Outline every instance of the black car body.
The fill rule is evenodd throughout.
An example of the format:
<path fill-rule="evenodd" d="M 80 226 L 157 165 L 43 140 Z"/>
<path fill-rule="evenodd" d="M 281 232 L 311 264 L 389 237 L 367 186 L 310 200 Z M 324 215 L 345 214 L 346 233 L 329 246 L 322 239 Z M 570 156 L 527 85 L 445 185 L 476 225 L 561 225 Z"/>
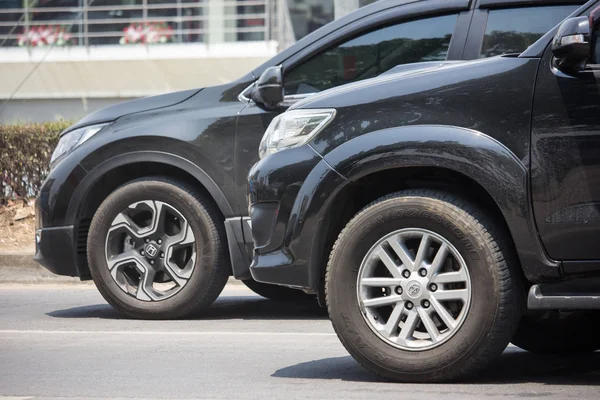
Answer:
<path fill-rule="evenodd" d="M 536 283 L 600 270 L 600 249 L 595 244 L 595 232 L 600 230 L 600 221 L 592 217 L 600 195 L 596 188 L 595 172 L 600 159 L 595 149 L 600 136 L 596 137 L 600 107 L 595 69 L 585 74 L 585 79 L 575 80 L 551 67 L 552 53 L 547 47 L 555 33 L 555 28 L 521 54 L 460 63 L 443 63 L 398 73 L 393 70 L 382 77 L 342 86 L 313 96 L 292 106 L 290 110 L 315 109 L 336 109 L 335 119 L 307 145 L 273 154 L 255 165 L 249 175 L 249 202 L 256 247 L 252 274 L 257 280 L 317 290 L 323 253 L 331 225 L 348 202 L 362 196 L 375 197 L 378 193 L 360 193 L 364 188 L 357 184 L 398 168 L 401 173 L 424 168 L 423 179 L 437 179 L 436 174 L 456 174 L 458 181 L 465 180 L 505 219 L 515 242 L 527 279 Z"/>
<path fill-rule="evenodd" d="M 342 270 L 359 268 L 334 263 L 355 249 L 334 247 L 337 238 L 348 237 L 349 221 L 398 193 L 397 219 L 436 215 L 433 205 L 424 212 L 402 209 L 402 194 L 415 197 L 414 191 L 445 193 L 463 199 L 495 221 L 497 231 L 505 231 L 517 259 L 518 279 L 529 290 L 529 309 L 600 309 L 599 300 L 600 249 L 595 242 L 600 231 L 598 177 L 600 134 L 600 108 L 598 54 L 600 46 L 589 32 L 564 38 L 556 27 L 522 53 L 455 64 L 438 65 L 396 73 L 328 90 L 294 105 L 288 112 L 290 121 L 302 113 L 331 112 L 331 120 L 297 146 L 279 149 L 259 161 L 249 173 L 249 204 L 255 248 L 251 273 L 256 280 L 320 293 L 323 300 L 328 289 L 328 306 L 336 331 L 350 352 L 373 371 L 401 380 L 438 380 L 463 374 L 457 370 L 431 373 L 398 367 L 409 360 L 405 352 L 393 359 L 391 350 L 377 349 L 391 358 L 373 353 L 381 341 L 365 341 L 365 335 L 351 336 L 362 328 L 362 318 L 354 319 L 348 298 L 340 304 L 340 292 L 358 290 L 356 282 L 341 280 Z M 598 2 L 589 2 L 562 25 L 561 30 L 594 23 L 600 14 L 600 9 L 588 17 Z M 564 47 L 571 40 L 577 40 L 588 54 L 576 64 L 563 63 Z M 380 213 L 380 220 L 362 221 L 363 227 L 354 226 L 355 238 L 369 233 L 373 226 L 388 220 Z M 467 253 L 479 254 L 459 229 Z M 411 287 L 396 286 L 398 296 L 412 289 L 416 294 L 423 285 Z M 535 339 L 539 344 L 554 334 L 539 330 Z M 368 303 L 351 306 L 365 314 Z M 421 314 L 430 304 L 426 301 L 416 308 Z M 554 344 L 554 350 L 570 347 L 564 342 Z M 326 279 L 326 267 L 334 272 Z M 437 202 L 445 195 L 434 195 Z M 388 290 L 383 296 L 395 296 Z"/>
<path fill-rule="evenodd" d="M 573 0 L 557 1 L 455 0 L 431 1 L 389 0 L 374 3 L 323 27 L 236 81 L 229 84 L 162 95 L 111 106 L 87 116 L 62 134 L 64 140 L 74 132 L 91 127 L 100 130 L 56 160 L 37 200 L 37 261 L 57 274 L 90 278 L 87 245 L 90 224 L 100 205 L 115 190 L 128 182 L 147 176 L 165 176 L 194 187 L 217 208 L 225 225 L 233 276 L 240 279 L 250 279 L 249 265 L 253 246 L 247 217 L 246 180 L 249 167 L 257 161 L 256 150 L 263 132 L 273 118 L 295 102 L 317 91 L 379 75 L 401 64 L 423 61 L 463 60 L 501 53 L 528 44 L 577 8 L 582 1 Z M 284 101 L 271 107 L 251 100 L 254 83 L 267 69 L 278 66 L 287 82 Z M 497 12 L 499 17 L 494 26 L 515 15 L 536 16 L 540 11 L 552 15 L 531 34 L 486 32 L 486 22 Z M 427 29 L 441 29 L 439 37 L 419 39 L 414 27 L 421 22 L 432 22 Z M 537 259 L 537 251 L 532 251 L 538 275 L 553 274 L 556 266 L 552 261 Z M 385 36 L 393 33 L 399 27 L 417 36 L 412 48 L 410 40 L 405 43 L 394 42 L 399 38 Z M 534 70 L 534 61 L 508 60 L 505 68 L 514 73 L 514 68 Z M 322 63 L 334 65 L 343 56 L 343 70 L 339 74 L 334 66 L 322 69 Z M 372 65 L 365 65 L 362 55 L 367 54 L 374 60 Z M 509 207 L 524 206 L 516 199 Z M 373 48 L 379 49 L 377 55 L 371 52 Z M 326 76 L 318 75 L 325 69 Z M 312 282 L 305 287 L 316 287 Z M 380 56 L 385 49 L 387 57 Z"/>

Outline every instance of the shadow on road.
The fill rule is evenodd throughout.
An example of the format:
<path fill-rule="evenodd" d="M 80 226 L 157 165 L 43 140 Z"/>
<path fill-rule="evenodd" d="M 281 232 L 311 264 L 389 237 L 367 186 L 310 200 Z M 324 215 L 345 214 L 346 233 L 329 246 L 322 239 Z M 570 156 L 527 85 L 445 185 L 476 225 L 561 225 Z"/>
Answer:
<path fill-rule="evenodd" d="M 466 383 L 483 384 L 534 383 L 557 385 L 600 385 L 600 352 L 584 355 L 558 356 L 540 356 L 514 348 L 508 348 L 499 359 L 483 372 Z M 386 381 L 361 367 L 356 361 L 349 356 L 345 356 L 312 361 L 299 364 L 278 370 L 271 376 L 283 378 L 324 379 L 335 379 L 347 381 L 364 382 Z"/>
<path fill-rule="evenodd" d="M 222 319 L 271 320 L 286 320 L 327 319 L 326 310 L 318 306 L 316 301 L 309 303 L 290 303 L 276 302 L 254 296 L 223 296 L 207 309 L 200 313 L 187 319 L 217 320 Z M 112 319 L 128 319 L 106 303 L 87 306 L 77 307 L 50 312 L 46 315 L 57 318 L 69 318 L 84 319 L 89 318 Z"/>

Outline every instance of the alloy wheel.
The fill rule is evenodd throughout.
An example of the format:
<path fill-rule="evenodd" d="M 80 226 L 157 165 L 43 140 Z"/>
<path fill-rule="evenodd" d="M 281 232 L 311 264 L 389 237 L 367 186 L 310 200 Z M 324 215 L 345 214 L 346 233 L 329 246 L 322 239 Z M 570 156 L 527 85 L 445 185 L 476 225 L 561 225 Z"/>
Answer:
<path fill-rule="evenodd" d="M 149 200 L 132 203 L 114 218 L 107 234 L 105 246 L 106 261 L 112 277 L 119 287 L 126 293 L 142 301 L 159 301 L 164 300 L 178 293 L 188 282 L 193 272 L 196 262 L 196 239 L 189 223 L 177 209 L 165 202 Z"/>
<path fill-rule="evenodd" d="M 471 299 L 471 282 L 466 263 L 453 245 L 441 235 L 425 229 L 410 228 L 396 231 L 384 236 L 368 251 L 361 264 L 358 275 L 357 294 L 363 317 L 371 329 L 384 341 L 402 350 L 417 351 L 435 348 L 450 339 L 460 328 L 466 317 Z"/>

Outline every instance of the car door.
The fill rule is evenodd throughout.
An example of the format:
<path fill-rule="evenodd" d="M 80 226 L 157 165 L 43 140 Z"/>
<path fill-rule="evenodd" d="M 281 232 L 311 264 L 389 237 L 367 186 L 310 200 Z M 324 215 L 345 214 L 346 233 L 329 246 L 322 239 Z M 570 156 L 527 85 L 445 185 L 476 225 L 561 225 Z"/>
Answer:
<path fill-rule="evenodd" d="M 476 9 L 474 11 L 471 25 L 462 58 L 466 60 L 470 59 L 485 58 L 505 54 L 519 54 L 586 2 L 586 0 L 482 0 L 478 0 Z"/>
<path fill-rule="evenodd" d="M 531 153 L 531 188 L 535 220 L 546 251 L 552 259 L 563 260 L 564 271 L 577 273 L 587 269 L 599 269 L 600 263 L 582 263 L 575 260 L 600 260 L 600 247 L 598 243 L 600 232 L 600 65 L 590 64 L 585 71 L 568 75 L 557 70 L 552 64 L 552 53 L 549 46 L 543 55 L 537 77 L 533 106 Z M 599 55 L 600 47 L 597 42 L 595 53 Z"/>
<path fill-rule="evenodd" d="M 258 161 L 258 147 L 263 134 L 273 118 L 294 102 L 311 94 L 347 83 L 374 77 L 400 64 L 451 59 L 458 59 L 451 54 L 461 54 L 470 16 L 468 6 L 461 15 L 460 9 L 438 15 L 429 13 L 419 19 L 408 13 L 409 21 L 401 16 L 394 20 L 381 20 L 378 26 L 360 30 L 359 23 L 353 32 L 346 29 L 344 37 L 336 41 L 329 37 L 327 45 L 321 44 L 321 48 L 310 54 L 303 52 L 283 63 L 284 92 L 285 96 L 284 104 L 276 110 L 267 110 L 249 100 L 246 107 L 239 113 L 236 130 L 235 157 L 236 180 L 240 209 L 245 209 L 247 173 L 252 165 Z M 464 23 L 457 24 L 460 18 Z"/>

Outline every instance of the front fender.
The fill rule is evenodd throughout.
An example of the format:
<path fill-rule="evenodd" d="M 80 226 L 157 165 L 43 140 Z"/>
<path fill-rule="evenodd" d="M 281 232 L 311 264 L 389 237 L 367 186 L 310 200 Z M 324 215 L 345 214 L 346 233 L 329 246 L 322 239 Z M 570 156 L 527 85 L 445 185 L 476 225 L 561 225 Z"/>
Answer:
<path fill-rule="evenodd" d="M 82 202 L 92 186 L 96 184 L 104 175 L 113 169 L 131 164 L 143 162 L 161 163 L 167 165 L 174 166 L 186 172 L 195 178 L 210 194 L 216 203 L 225 218 L 235 216 L 232 208 L 220 188 L 208 174 L 198 166 L 184 158 L 178 155 L 163 151 L 149 150 L 137 151 L 120 154 L 110 158 L 98 165 L 87 174 L 81 181 L 72 195 L 66 214 L 66 220 L 73 223 L 77 220 L 77 215 L 81 206 Z"/>
<path fill-rule="evenodd" d="M 433 167 L 451 170 L 466 176 L 478 183 L 494 200 L 506 220 L 526 277 L 535 283 L 560 278 L 560 263 L 548 258 L 539 240 L 530 206 L 528 168 L 503 144 L 483 133 L 468 129 L 451 126 L 421 125 L 385 129 L 360 136 L 337 147 L 324 157 L 323 163 L 334 169 L 327 173 L 315 170 L 314 179 L 306 179 L 313 184 L 303 186 L 296 200 L 292 214 L 296 216 L 298 222 L 295 230 L 289 234 L 288 241 L 293 248 L 302 225 L 323 226 L 332 212 L 337 196 L 346 185 L 370 174 L 385 170 L 410 167 Z M 324 246 L 323 239 L 318 240 L 318 246 Z"/>
<path fill-rule="evenodd" d="M 327 154 L 324 158 L 332 167 L 348 180 L 354 181 L 372 173 L 392 168 L 411 167 L 439 167 L 455 171 L 467 176 L 479 183 L 494 199 L 506 217 L 526 217 L 528 210 L 527 168 L 509 149 L 496 140 L 480 132 L 453 126 L 419 125 L 385 129 L 365 134 L 343 144 Z"/>

